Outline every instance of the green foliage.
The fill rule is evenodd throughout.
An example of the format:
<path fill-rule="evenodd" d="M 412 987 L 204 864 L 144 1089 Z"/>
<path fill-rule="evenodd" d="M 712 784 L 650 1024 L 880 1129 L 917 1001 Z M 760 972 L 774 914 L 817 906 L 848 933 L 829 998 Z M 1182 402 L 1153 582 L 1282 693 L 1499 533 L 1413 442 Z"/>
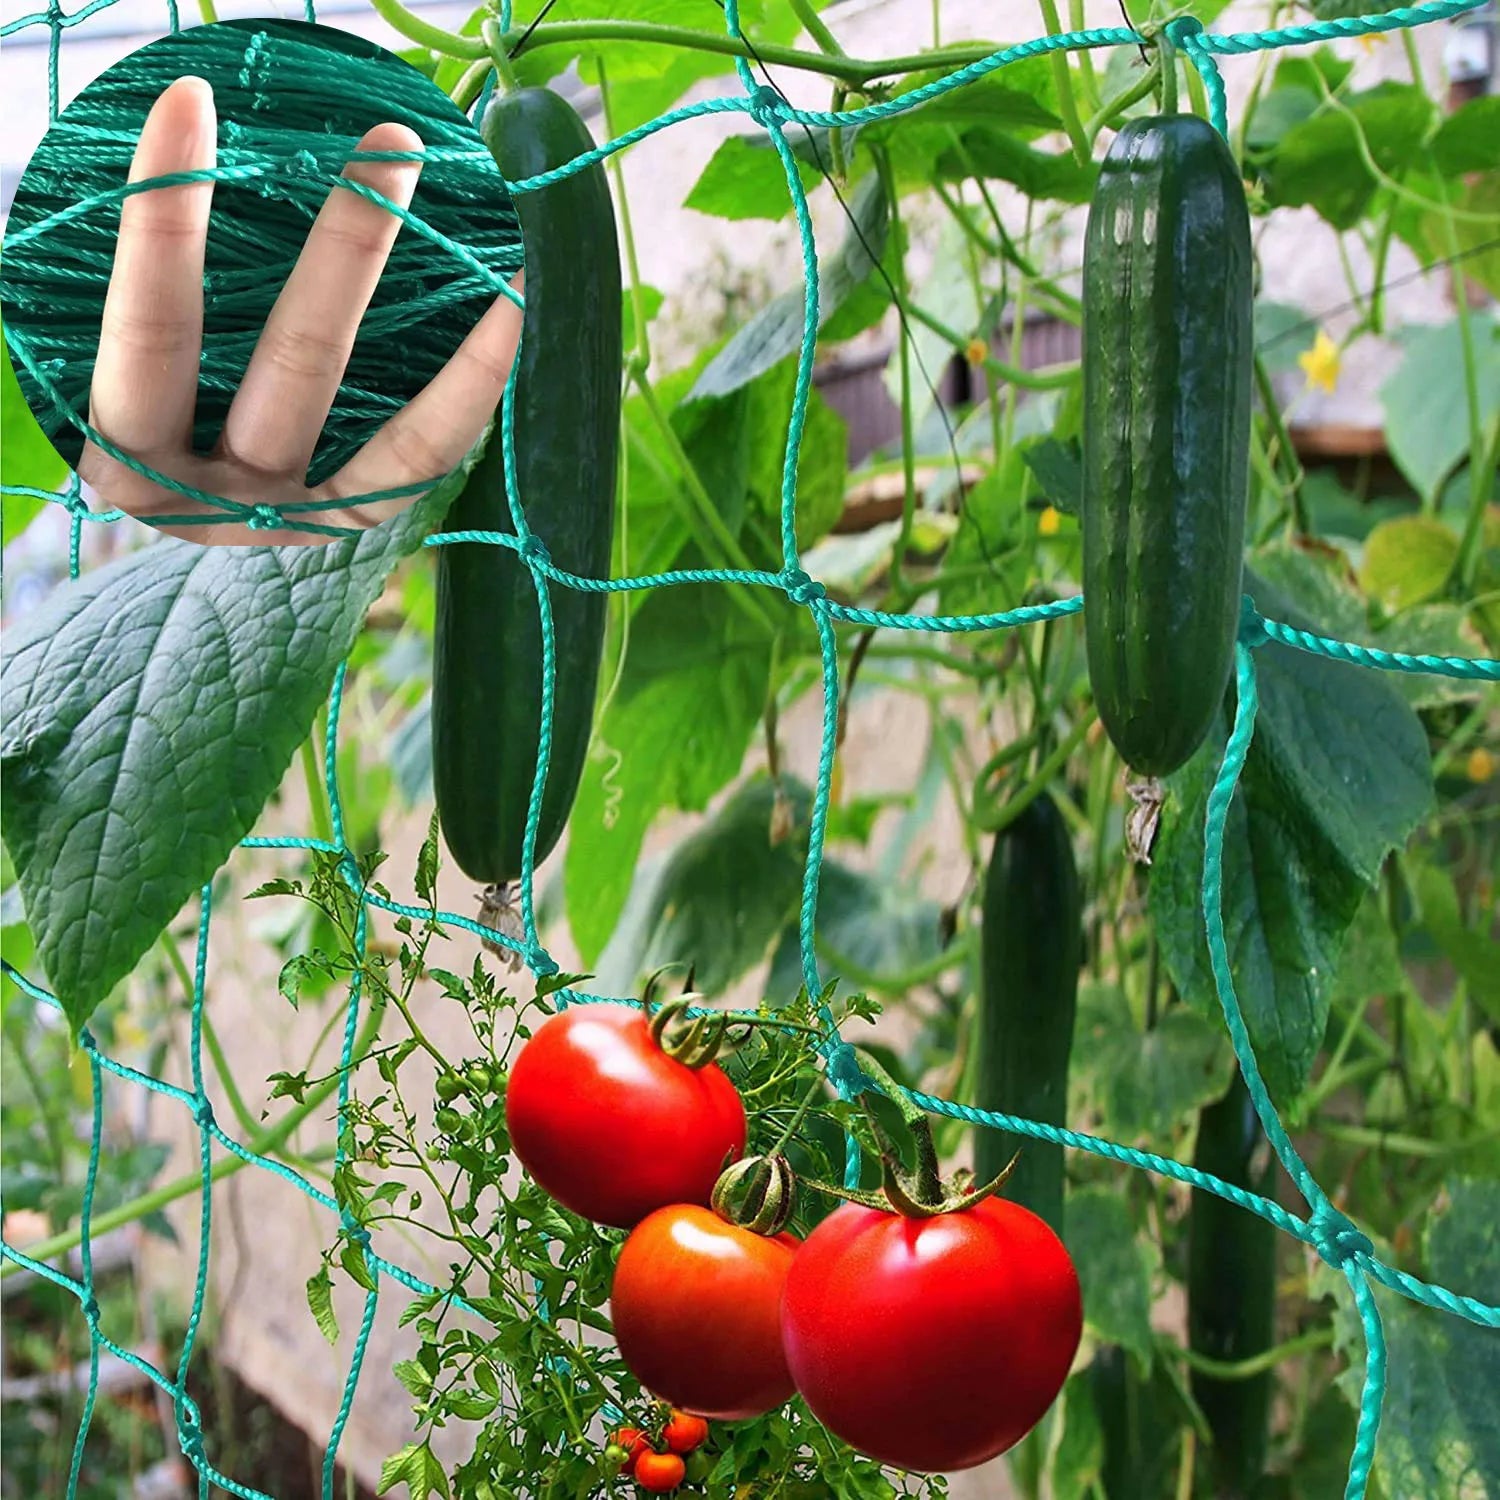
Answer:
<path fill-rule="evenodd" d="M 1326 1023 L 1329 988 L 1343 935 L 1389 851 L 1401 847 L 1431 805 L 1431 771 L 1422 727 L 1399 693 L 1380 676 L 1273 645 L 1257 653 L 1260 706 L 1256 731 L 1226 832 L 1224 917 L 1237 991 L 1264 1078 L 1275 1097 L 1286 1103 L 1301 1088 L 1313 1067 Z M 1169 781 L 1171 800 L 1154 860 L 1150 905 L 1168 970 L 1186 999 L 1211 1015 L 1217 1009 L 1201 915 L 1202 823 L 1207 797 L 1222 755 L 1224 727 Z M 1246 586 L 1266 614 L 1316 632 L 1321 627 L 1270 584 L 1247 571 Z"/>
<path fill-rule="evenodd" d="M 1083 1290 L 1085 1324 L 1102 1342 L 1117 1344 L 1129 1351 L 1145 1371 L 1150 1369 L 1154 1354 L 1150 1315 L 1153 1298 L 1154 1248 L 1135 1233 L 1128 1202 L 1117 1192 L 1099 1187 L 1071 1193 L 1066 1204 L 1065 1241 L 1078 1269 Z"/>
<path fill-rule="evenodd" d="M 22 393 L 2 337 L 0 333 L 0 484 L 28 487 L 46 491 L 58 490 L 67 478 L 68 467 L 35 420 Z M 7 543 L 19 536 L 49 502 L 29 496 L 6 495 L 0 539 Z"/>
<path fill-rule="evenodd" d="M 250 829 L 282 777 L 393 565 L 419 545 L 462 479 L 458 474 L 377 531 L 282 557 L 276 549 L 206 548 L 187 542 L 164 542 L 87 575 L 8 633 L 4 662 L 8 708 L 0 764 L 6 806 L 5 833 L 40 960 L 75 1032 Z"/>

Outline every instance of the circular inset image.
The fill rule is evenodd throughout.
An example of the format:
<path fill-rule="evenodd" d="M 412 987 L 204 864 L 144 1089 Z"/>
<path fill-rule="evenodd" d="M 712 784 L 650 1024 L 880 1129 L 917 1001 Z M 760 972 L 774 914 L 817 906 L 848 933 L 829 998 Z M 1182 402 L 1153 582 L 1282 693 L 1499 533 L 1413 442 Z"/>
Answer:
<path fill-rule="evenodd" d="M 522 242 L 515 209 L 495 161 L 460 108 L 418 70 L 366 39 L 306 22 L 232 21 L 197 27 L 149 44 L 99 76 L 57 119 L 19 181 L 0 259 L 0 313 L 20 390 L 48 438 L 100 500 L 170 534 L 210 545 L 322 544 L 380 524 L 447 475 L 469 452 L 498 406 L 521 338 Z"/>

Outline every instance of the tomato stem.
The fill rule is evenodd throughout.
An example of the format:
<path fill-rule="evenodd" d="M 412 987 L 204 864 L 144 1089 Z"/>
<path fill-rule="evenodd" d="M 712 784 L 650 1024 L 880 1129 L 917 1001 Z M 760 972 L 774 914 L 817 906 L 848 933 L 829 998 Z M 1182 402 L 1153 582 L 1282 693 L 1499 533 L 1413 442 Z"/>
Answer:
<path fill-rule="evenodd" d="M 766 1154 L 776 1156 L 783 1152 L 802 1123 L 815 1099 L 820 1095 L 824 1087 L 824 1080 L 820 1078 L 814 1082 L 798 1105 L 794 1113 L 775 1143 Z"/>

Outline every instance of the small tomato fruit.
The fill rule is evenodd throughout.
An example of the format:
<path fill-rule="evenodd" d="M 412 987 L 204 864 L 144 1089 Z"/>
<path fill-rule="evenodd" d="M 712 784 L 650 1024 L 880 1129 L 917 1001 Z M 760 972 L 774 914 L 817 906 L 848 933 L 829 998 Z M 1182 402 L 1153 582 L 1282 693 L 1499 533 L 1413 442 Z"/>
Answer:
<path fill-rule="evenodd" d="M 685 1479 L 686 1469 L 683 1459 L 676 1454 L 647 1451 L 640 1455 L 636 1462 L 634 1476 L 637 1483 L 643 1489 L 653 1493 L 666 1493 L 677 1489 Z"/>
<path fill-rule="evenodd" d="M 674 1409 L 665 1425 L 663 1436 L 669 1450 L 679 1454 L 688 1454 L 703 1444 L 707 1439 L 709 1430 L 707 1421 L 701 1417 Z"/>
<path fill-rule="evenodd" d="M 611 1295 L 611 1316 L 621 1357 L 646 1389 L 693 1414 L 718 1420 L 746 1420 L 782 1406 L 795 1389 L 783 1350 L 779 1314 L 782 1293 L 799 1244 L 790 1234 L 764 1237 L 725 1221 L 709 1209 L 689 1204 L 662 1208 L 641 1221 L 624 1243 L 616 1266 Z"/>
<path fill-rule="evenodd" d="M 650 1450 L 650 1443 L 645 1433 L 639 1428 L 625 1427 L 612 1434 L 605 1456 L 619 1465 L 618 1473 L 625 1474 L 632 1472 L 641 1454 Z"/>
<path fill-rule="evenodd" d="M 798 1251 L 788 1274 L 781 1319 L 787 1360 L 797 1388 L 819 1420 L 842 1440 L 883 1464 L 919 1473 L 950 1472 L 977 1466 L 1010 1449 L 1043 1417 L 1065 1382 L 1082 1335 L 1082 1307 L 1078 1278 L 1066 1248 L 1044 1221 L 1016 1203 L 992 1197 L 967 1210 L 918 1219 L 854 1204 L 843 1204 L 818 1225 Z"/>
<path fill-rule="evenodd" d="M 715 1062 L 693 1070 L 670 1056 L 654 1041 L 644 1012 L 602 1001 L 572 1006 L 546 1020 L 521 1050 L 511 1070 L 506 1097 L 506 1117 L 514 1152 L 535 1182 L 566 1208 L 603 1225 L 630 1229 L 655 1210 L 676 1203 L 707 1203 L 726 1156 L 740 1157 L 746 1143 L 746 1116 L 738 1092 Z"/>

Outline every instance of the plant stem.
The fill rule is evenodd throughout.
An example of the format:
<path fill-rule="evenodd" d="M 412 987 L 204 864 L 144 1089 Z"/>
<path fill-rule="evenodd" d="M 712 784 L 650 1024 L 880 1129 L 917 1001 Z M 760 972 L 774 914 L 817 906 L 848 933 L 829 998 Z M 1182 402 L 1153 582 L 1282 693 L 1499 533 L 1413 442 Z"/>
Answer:
<path fill-rule="evenodd" d="M 651 22 L 594 19 L 544 23 L 529 29 L 515 26 L 497 37 L 513 57 L 524 36 L 528 55 L 548 46 L 576 46 L 585 42 L 641 42 L 744 59 L 835 77 L 857 87 L 873 79 L 935 69 L 959 69 L 992 56 L 994 48 L 972 44 L 876 60 L 857 59 L 764 42 L 751 44 L 726 34 Z M 370 0 L 374 11 L 401 35 L 440 54 L 461 59 L 474 59 L 490 55 L 482 38 L 463 35 L 437 27 L 411 12 L 400 0 Z"/>
<path fill-rule="evenodd" d="M 1156 40 L 1161 64 L 1160 73 L 1162 88 L 1162 113 L 1167 116 L 1178 113 L 1178 94 L 1177 53 L 1164 31 Z"/>
<path fill-rule="evenodd" d="M 1334 1340 L 1332 1327 L 1321 1327 L 1239 1361 L 1220 1361 L 1189 1348 L 1179 1346 L 1167 1339 L 1160 1340 L 1157 1346 L 1178 1356 L 1191 1368 L 1218 1380 L 1233 1381 L 1252 1379 L 1284 1361 L 1300 1354 L 1330 1347 Z"/>
<path fill-rule="evenodd" d="M 202 1034 L 228 1101 L 239 1125 L 248 1134 L 253 1134 L 260 1125 L 251 1114 L 240 1092 L 206 1008 L 202 1016 Z M 164 931 L 158 941 L 184 989 L 187 1000 L 190 1006 L 195 995 L 195 983 L 170 934 Z"/>
<path fill-rule="evenodd" d="M 1124 111 L 1154 92 L 1160 72 L 1160 63 L 1156 60 L 1133 84 L 1104 103 L 1085 125 L 1085 132 L 1091 142 L 1096 141 L 1100 133 L 1118 119 Z"/>
<path fill-rule="evenodd" d="M 301 762 L 308 793 L 314 835 L 327 844 L 332 841 L 332 819 L 316 745 L 316 728 L 301 745 Z"/>
<path fill-rule="evenodd" d="M 848 56 L 833 34 L 808 0 L 790 0 L 790 8 L 808 34 L 826 56 L 842 58 Z"/>
<path fill-rule="evenodd" d="M 1036 774 L 1027 786 L 993 812 L 976 812 L 975 821 L 980 831 L 995 834 L 1009 826 L 1041 793 L 1083 740 L 1096 716 L 1091 712 L 1080 717 L 1068 734 L 1037 769 Z"/>
<path fill-rule="evenodd" d="M 196 1170 L 139 1195 L 117 1208 L 94 1216 L 89 1230 L 95 1239 L 116 1228 L 129 1224 L 205 1187 L 204 1175 Z M 311 1092 L 275 1125 L 259 1130 L 244 1144 L 248 1152 L 261 1157 L 275 1155 L 288 1138 L 338 1089 L 338 1072 Z M 29 1257 L 47 1262 L 67 1253 L 81 1243 L 80 1227 L 53 1236 L 26 1249 Z M 373 1009 L 355 1042 L 350 1068 L 356 1067 L 378 1034 L 381 1010 Z M 251 1163 L 237 1155 L 224 1155 L 214 1162 L 207 1177 L 210 1183 L 235 1174 Z M 22 1268 L 12 1262 L 0 1267 L 0 1281 L 19 1272 Z"/>
<path fill-rule="evenodd" d="M 1059 113 L 1079 164 L 1087 167 L 1091 159 L 1091 143 L 1085 132 L 1079 116 L 1067 55 L 1062 50 L 1051 53 L 1051 63 L 1058 94 Z M 1063 30 L 1055 0 L 1039 0 L 1044 26 L 1050 35 L 1059 35 Z"/>
<path fill-rule="evenodd" d="M 1311 529 L 1302 489 L 1305 473 L 1295 451 L 1268 372 L 1258 351 L 1253 357 L 1253 374 L 1267 418 L 1278 446 L 1278 456 L 1287 475 L 1289 500 L 1295 529 L 1301 535 L 1310 535 Z"/>
<path fill-rule="evenodd" d="M 481 24 L 481 36 L 487 48 L 489 61 L 495 70 L 497 92 L 508 95 L 518 92 L 520 86 L 511 61 L 509 50 L 495 18 L 489 16 Z"/>
<path fill-rule="evenodd" d="M 1010 384 L 1032 390 L 1064 389 L 1075 383 L 1081 368 L 1080 362 L 1075 361 L 1038 370 L 1028 371 L 1003 362 L 987 355 L 982 362 L 982 367 Z M 914 304 L 906 303 L 902 308 L 912 320 L 927 327 L 952 344 L 956 353 L 962 353 L 967 349 L 968 340 L 930 313 Z"/>

